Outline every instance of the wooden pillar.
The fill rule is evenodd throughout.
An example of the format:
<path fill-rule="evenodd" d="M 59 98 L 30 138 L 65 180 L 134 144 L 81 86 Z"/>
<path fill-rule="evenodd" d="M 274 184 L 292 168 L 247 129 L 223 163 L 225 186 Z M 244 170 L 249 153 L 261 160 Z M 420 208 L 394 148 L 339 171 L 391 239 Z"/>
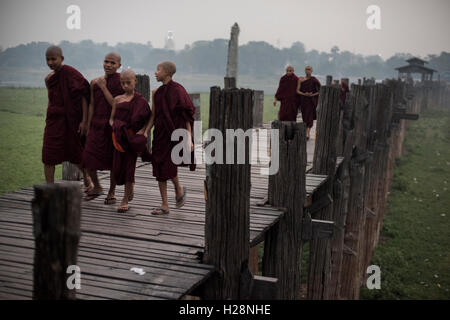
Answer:
<path fill-rule="evenodd" d="M 279 171 L 274 175 L 269 176 L 268 201 L 273 206 L 286 208 L 286 212 L 279 222 L 266 233 L 262 270 L 263 275 L 278 278 L 278 287 L 276 299 L 300 299 L 300 276 L 302 249 L 303 245 L 302 234 L 303 208 L 306 196 L 305 182 L 306 156 L 306 128 L 304 123 L 273 121 L 271 130 L 279 130 Z"/>
<path fill-rule="evenodd" d="M 325 197 L 329 197 L 333 198 L 333 191 L 334 177 L 336 169 L 336 148 L 339 125 L 339 88 L 327 85 L 321 88 L 319 97 L 317 123 L 317 138 L 315 145 L 312 172 L 314 174 L 327 175 L 328 179 L 325 183 L 313 196 L 313 203 Z M 310 259 L 308 283 L 308 299 L 328 299 L 329 295 L 331 270 L 331 239 L 312 239 L 310 245 Z M 327 220 L 333 220 L 333 204 L 329 205 L 312 214 L 312 219 Z"/>
<path fill-rule="evenodd" d="M 34 277 L 33 288 L 33 299 L 75 299 L 75 290 L 69 290 L 66 281 L 70 274 L 66 273 L 68 266 L 77 264 L 77 253 L 80 234 L 81 192 L 78 183 L 70 182 L 39 185 L 34 186 L 35 196 L 32 201 L 33 229 L 35 240 L 34 265 L 33 272 Z"/>
<path fill-rule="evenodd" d="M 345 225 L 348 210 L 348 206 L 350 183 L 350 160 L 352 156 L 354 141 L 354 123 L 353 119 L 354 113 L 354 107 L 352 95 L 353 93 L 349 92 L 344 107 L 342 121 L 343 135 L 342 133 L 343 143 L 343 151 L 342 155 L 344 159 L 336 174 L 333 186 L 333 218 L 335 225 L 334 233 L 332 238 L 331 247 L 331 280 L 328 291 L 329 293 L 328 299 L 340 299 L 341 274 L 346 271 L 342 269 L 343 250 L 344 246 Z"/>
<path fill-rule="evenodd" d="M 332 79 L 333 79 L 331 75 L 327 75 L 326 78 L 326 84 L 327 86 L 331 86 L 332 84 Z"/>
<path fill-rule="evenodd" d="M 358 299 L 359 295 L 360 284 L 359 263 L 360 259 L 359 244 L 365 220 L 364 201 L 364 189 L 365 167 L 364 163 L 368 156 L 366 151 L 367 141 L 368 115 L 368 102 L 364 94 L 364 90 L 362 86 L 353 86 L 351 91 L 354 91 L 355 107 L 354 121 L 355 125 L 354 133 L 355 139 L 355 149 L 350 164 L 350 173 L 351 181 L 349 195 L 349 203 L 344 240 L 344 253 L 342 263 L 341 291 L 340 296 L 344 299 Z"/>
<path fill-rule="evenodd" d="M 240 285 L 250 273 L 248 269 L 249 247 L 250 160 L 249 155 L 250 145 L 245 149 L 246 159 L 245 164 L 222 164 L 215 163 L 208 165 L 208 177 L 207 181 L 208 199 L 206 203 L 205 244 L 204 263 L 216 266 L 217 271 L 205 288 L 205 299 L 243 299 L 249 296 L 248 289 Z M 225 129 L 241 129 L 245 131 L 253 127 L 253 100 L 254 94 L 252 90 L 240 89 L 221 89 L 217 87 L 212 87 L 210 97 L 210 112 L 209 127 L 214 128 L 222 132 L 224 140 L 223 146 L 216 146 L 222 148 L 225 161 L 228 151 L 225 147 Z M 235 141 L 231 144 L 237 149 L 237 142 Z M 234 159 L 236 163 L 236 152 L 234 152 Z"/>
<path fill-rule="evenodd" d="M 256 127 L 262 127 L 263 123 L 264 103 L 264 91 L 260 90 L 255 90 L 254 106 L 253 119 L 253 126 Z"/>
<path fill-rule="evenodd" d="M 200 93 L 190 93 L 189 95 L 193 103 L 195 108 L 194 119 L 196 121 L 201 121 L 201 112 Z"/>
<path fill-rule="evenodd" d="M 62 164 L 62 180 L 73 181 L 80 181 L 81 179 L 81 173 L 77 165 L 71 163 L 65 160 Z"/>

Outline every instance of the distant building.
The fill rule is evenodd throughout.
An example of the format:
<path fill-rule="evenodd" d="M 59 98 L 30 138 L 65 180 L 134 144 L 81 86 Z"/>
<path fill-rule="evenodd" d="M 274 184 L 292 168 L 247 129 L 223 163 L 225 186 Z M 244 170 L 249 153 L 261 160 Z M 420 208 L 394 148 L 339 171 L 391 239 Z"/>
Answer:
<path fill-rule="evenodd" d="M 168 31 L 167 38 L 166 36 L 165 42 L 165 46 L 164 48 L 168 50 L 175 50 L 175 45 L 173 32 L 172 31 Z"/>
<path fill-rule="evenodd" d="M 425 68 L 425 63 L 429 63 L 428 62 L 423 60 L 416 57 L 411 58 L 405 61 L 408 62 L 408 65 L 396 68 L 394 69 L 398 70 L 398 78 L 402 78 L 406 76 L 406 79 L 412 79 L 411 74 L 416 73 L 418 73 L 422 75 L 422 79 L 421 77 L 422 82 L 426 80 L 432 80 L 433 76 L 433 73 L 437 71 L 436 70 L 426 67 Z"/>

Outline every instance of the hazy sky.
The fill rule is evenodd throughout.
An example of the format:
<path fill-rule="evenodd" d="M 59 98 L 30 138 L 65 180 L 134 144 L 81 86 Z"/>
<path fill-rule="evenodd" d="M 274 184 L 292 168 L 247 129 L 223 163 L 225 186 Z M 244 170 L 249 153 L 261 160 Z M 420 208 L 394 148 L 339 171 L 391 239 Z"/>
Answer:
<path fill-rule="evenodd" d="M 250 41 L 266 41 L 276 46 L 288 47 L 295 41 L 302 41 L 308 50 L 329 51 L 334 44 L 341 49 L 364 54 L 378 54 L 386 58 L 398 52 L 407 52 L 424 57 L 431 53 L 438 54 L 442 51 L 450 51 L 449 35 L 450 27 L 450 0 L 317 0 L 313 1 L 295 0 L 166 0 L 108 0 L 38 0 L 0 0 L 0 45 L 5 48 L 33 41 L 47 41 L 57 43 L 62 40 L 77 41 L 85 39 L 112 44 L 129 41 L 143 43 L 151 41 L 154 47 L 163 47 L 168 30 L 173 31 L 177 50 L 197 40 L 212 40 L 216 38 L 229 38 L 230 26 L 237 21 L 241 30 L 239 41 L 241 45 Z M 70 4 L 78 5 L 81 10 L 81 30 L 69 30 L 66 26 L 66 21 L 69 16 L 65 11 Z M 369 16 L 365 11 L 369 5 L 378 5 L 381 10 L 381 30 L 369 30 L 366 26 L 366 21 Z"/>

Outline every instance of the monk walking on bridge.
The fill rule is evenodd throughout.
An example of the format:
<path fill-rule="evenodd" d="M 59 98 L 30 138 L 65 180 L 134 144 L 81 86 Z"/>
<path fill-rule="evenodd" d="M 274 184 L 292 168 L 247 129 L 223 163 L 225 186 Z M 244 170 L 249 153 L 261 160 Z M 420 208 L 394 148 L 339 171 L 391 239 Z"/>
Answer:
<path fill-rule="evenodd" d="M 161 206 L 152 210 L 152 214 L 156 215 L 169 214 L 167 191 L 167 180 L 171 180 L 174 184 L 176 196 L 176 207 L 179 208 L 184 205 L 186 193 L 186 189 L 182 187 L 179 181 L 177 171 L 177 166 L 173 161 L 171 153 L 173 148 L 180 141 L 171 141 L 172 133 L 177 129 L 185 129 L 188 135 L 187 140 L 188 145 L 187 148 L 190 152 L 191 158 L 190 169 L 195 171 L 195 165 L 192 160 L 194 148 L 193 139 L 193 125 L 195 108 L 188 94 L 182 85 L 172 80 L 172 78 L 176 71 L 176 67 L 174 63 L 169 61 L 164 61 L 159 64 L 155 73 L 156 80 L 164 83 L 160 87 L 153 92 L 153 107 L 151 117 L 144 134 L 147 136 L 153 125 L 155 126 L 153 134 L 152 151 L 153 176 L 157 179 L 162 200 Z M 186 143 L 183 139 L 182 143 Z"/>
<path fill-rule="evenodd" d="M 75 164 L 83 171 L 81 167 L 82 153 L 82 145 L 81 136 L 85 135 L 87 126 L 87 104 L 90 94 L 88 81 L 77 70 L 72 67 L 67 65 L 63 65 L 64 58 L 61 47 L 56 46 L 50 46 L 46 51 L 46 58 L 47 64 L 52 71 L 45 79 L 45 83 L 48 90 L 48 105 L 46 117 L 46 124 L 44 132 L 42 154 L 42 161 L 44 164 L 44 170 L 45 178 L 47 183 L 54 183 L 54 179 L 55 165 L 60 164 L 65 161 Z"/>
<path fill-rule="evenodd" d="M 277 101 L 281 101 L 278 117 L 279 121 L 296 121 L 298 111 L 299 97 L 296 91 L 297 86 L 299 79 L 295 74 L 293 66 L 289 65 L 285 68 L 286 74 L 281 77 L 277 91 L 273 103 L 275 108 Z"/>
<path fill-rule="evenodd" d="M 307 125 L 306 134 L 308 140 L 310 137 L 310 131 L 313 125 L 313 121 L 316 120 L 316 110 L 318 102 L 318 98 L 319 92 L 321 85 L 318 79 L 311 75 L 313 70 L 311 66 L 305 66 L 305 74 L 306 76 L 302 82 L 299 78 L 297 88 L 297 92 L 301 97 L 300 102 L 300 106 L 303 122 Z"/>

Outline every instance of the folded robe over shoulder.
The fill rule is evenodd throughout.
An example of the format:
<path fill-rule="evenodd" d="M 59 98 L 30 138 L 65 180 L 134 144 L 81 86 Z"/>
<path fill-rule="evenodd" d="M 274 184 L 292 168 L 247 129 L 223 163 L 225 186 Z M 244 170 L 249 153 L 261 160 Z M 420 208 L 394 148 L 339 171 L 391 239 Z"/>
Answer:
<path fill-rule="evenodd" d="M 111 170 L 112 166 L 113 152 L 114 149 L 112 144 L 111 135 L 112 131 L 109 122 L 112 107 L 106 99 L 101 89 L 95 84 L 93 89 L 94 107 L 94 112 L 86 141 L 85 147 L 83 153 L 83 166 L 89 169 L 96 170 Z M 124 92 L 120 82 L 120 73 L 116 73 L 107 77 L 106 82 L 107 82 L 106 86 L 113 97 L 123 94 Z"/>
<path fill-rule="evenodd" d="M 276 99 L 281 102 L 280 109 L 278 115 L 279 121 L 296 121 L 298 110 L 299 99 L 296 92 L 298 80 L 298 77 L 294 74 L 289 75 L 284 75 L 280 80 L 278 89 L 275 95 Z"/>
<path fill-rule="evenodd" d="M 112 129 L 112 136 L 115 148 L 113 154 L 112 173 L 118 185 L 122 185 L 128 182 L 134 182 L 134 178 L 137 158 L 139 152 L 149 161 L 151 156 L 147 149 L 147 138 L 143 135 L 135 134 L 146 125 L 151 115 L 151 110 L 147 102 L 143 96 L 135 92 L 133 99 L 128 102 L 122 102 L 117 104 L 114 116 L 114 121 Z"/>
<path fill-rule="evenodd" d="M 154 95 L 154 112 L 155 112 L 152 148 L 152 154 L 153 174 L 158 181 L 165 181 L 176 177 L 177 173 L 177 166 L 172 162 L 171 155 L 172 148 L 179 142 L 171 140 L 171 136 L 174 130 L 182 128 L 186 130 L 186 123 L 190 122 L 192 133 L 192 142 L 194 135 L 194 116 L 195 108 L 188 94 L 182 85 L 172 80 L 158 88 Z M 180 165 L 189 165 L 191 171 L 195 170 L 194 157 L 194 152 L 190 152 L 190 163 L 183 163 Z"/>
<path fill-rule="evenodd" d="M 301 110 L 303 122 L 306 123 L 307 127 L 311 128 L 313 126 L 313 122 L 316 118 L 316 110 L 318 102 L 318 94 L 317 96 L 311 97 L 305 96 L 301 96 L 300 108 Z M 310 78 L 305 80 L 301 82 L 300 91 L 305 92 L 315 93 L 319 91 L 321 85 L 318 79 L 312 76 Z"/>
<path fill-rule="evenodd" d="M 79 124 L 82 120 L 82 98 L 84 97 L 87 103 L 89 102 L 90 92 L 89 83 L 77 70 L 72 67 L 64 64 L 60 69 L 47 79 L 46 84 L 48 91 L 48 104 L 44 134 L 42 153 L 42 160 L 44 164 L 51 165 L 56 165 L 61 163 L 67 161 L 77 164 L 81 164 L 82 154 L 82 146 L 80 137 L 78 133 Z"/>

